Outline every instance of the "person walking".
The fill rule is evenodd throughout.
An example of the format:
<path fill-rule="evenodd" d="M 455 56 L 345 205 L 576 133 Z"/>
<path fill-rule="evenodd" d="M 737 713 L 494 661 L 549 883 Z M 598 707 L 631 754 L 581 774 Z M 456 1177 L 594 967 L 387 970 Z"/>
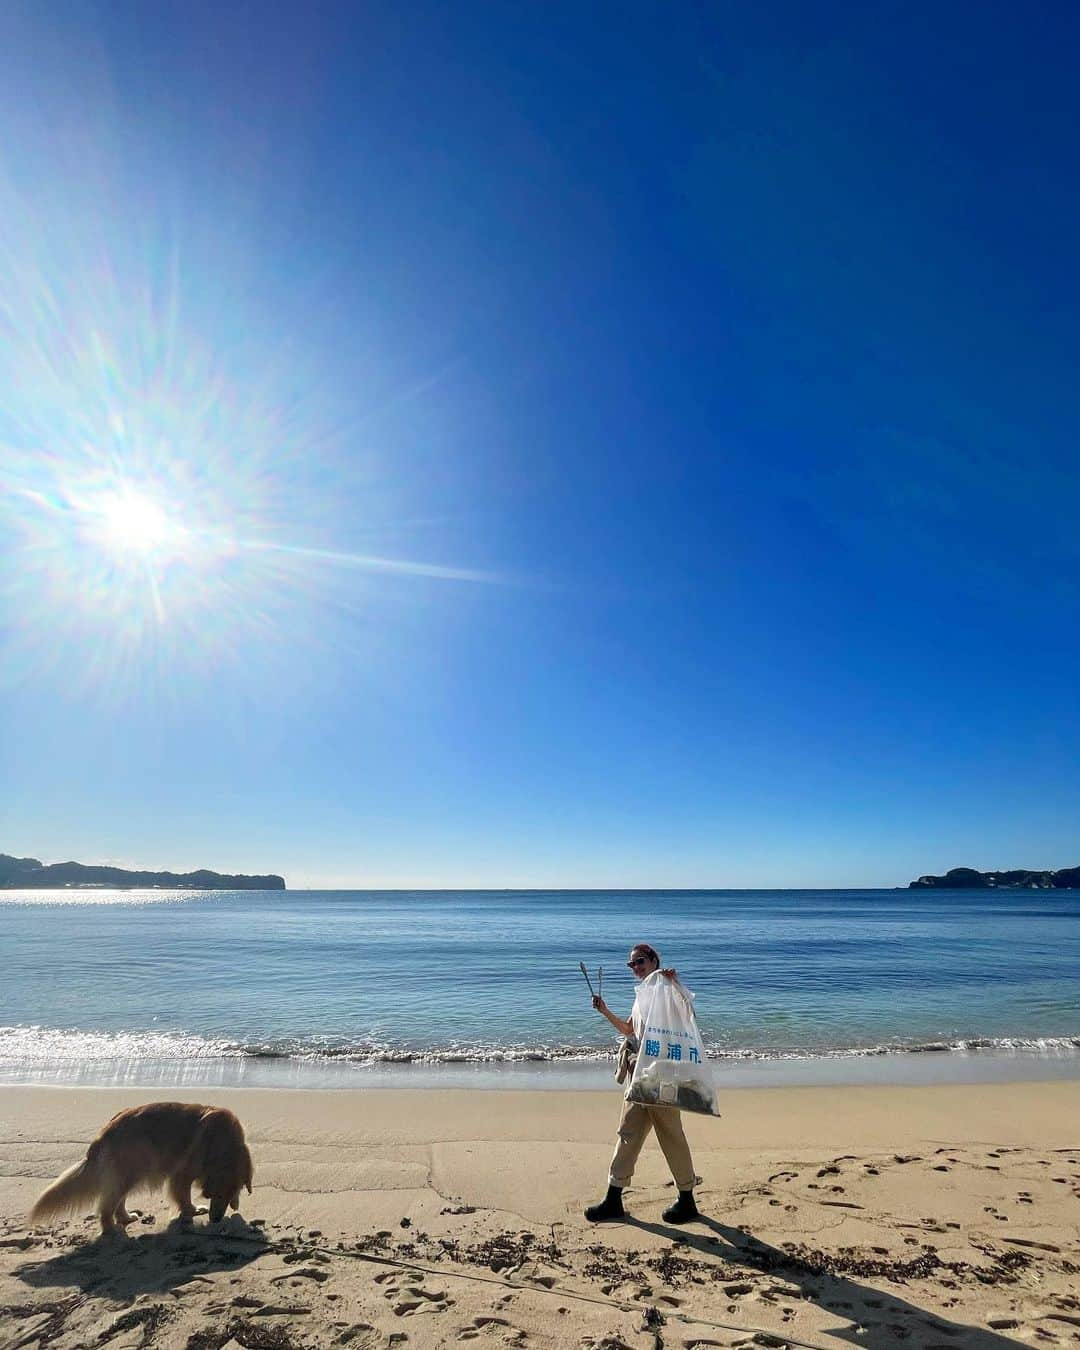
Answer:
<path fill-rule="evenodd" d="M 697 1179 L 679 1108 L 654 1106 L 626 1101 L 618 1129 L 618 1142 L 610 1165 L 608 1191 L 603 1201 L 587 1208 L 583 1214 L 591 1223 L 625 1218 L 622 1197 L 623 1191 L 631 1181 L 638 1157 L 650 1130 L 654 1130 L 678 1188 L 678 1200 L 662 1212 L 665 1223 L 682 1224 L 700 1217 L 693 1193 Z M 600 995 L 593 995 L 592 1004 L 627 1040 L 620 1057 L 620 1082 L 627 1059 L 636 1049 L 644 1029 L 640 998 L 636 997 L 630 1018 L 623 1020 L 610 1010 Z M 648 943 L 638 943 L 630 950 L 627 965 L 639 982 L 661 968 L 659 953 Z M 664 978 L 675 980 L 677 976 L 675 969 L 661 969 Z"/>

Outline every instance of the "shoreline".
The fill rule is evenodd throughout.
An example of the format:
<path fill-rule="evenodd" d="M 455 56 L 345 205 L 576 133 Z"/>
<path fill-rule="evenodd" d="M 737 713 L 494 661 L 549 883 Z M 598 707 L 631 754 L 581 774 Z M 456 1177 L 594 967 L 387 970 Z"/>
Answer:
<path fill-rule="evenodd" d="M 488 1060 L 357 1062 L 347 1058 L 291 1057 L 287 1055 L 238 1055 L 183 1058 L 108 1058 L 78 1061 L 0 1062 L 0 1088 L 32 1086 L 243 1089 L 333 1091 L 435 1091 L 463 1089 L 488 1091 L 604 1091 L 612 1084 L 615 1055 L 545 1059 L 529 1057 Z M 1080 1046 L 1058 1043 L 1052 1047 L 999 1049 L 926 1046 L 910 1050 L 797 1056 L 713 1058 L 710 1062 L 719 1092 L 794 1087 L 921 1086 L 952 1084 L 1002 1084 L 1080 1080 Z"/>
<path fill-rule="evenodd" d="M 0 1087 L 0 1296 L 19 1344 L 67 1350 L 96 1343 L 141 1350 L 276 1345 L 295 1350 L 402 1347 L 425 1350 L 469 1340 L 539 1350 L 761 1345 L 850 1350 L 851 1344 L 1013 1350 L 1019 1344 L 1074 1344 L 1080 1306 L 1080 1139 L 1080 1084 L 873 1086 L 746 1089 L 725 1099 L 722 1119 L 684 1116 L 698 1174 L 701 1220 L 676 1229 L 661 1218 L 673 1192 L 656 1142 L 647 1142 L 626 1200 L 628 1222 L 591 1227 L 580 1210 L 601 1196 L 618 1115 L 619 1089 L 554 1093 L 507 1091 L 478 1099 L 472 1091 L 220 1091 L 213 1098 L 241 1115 L 255 1162 L 254 1193 L 221 1225 L 176 1226 L 162 1194 L 134 1195 L 137 1220 L 126 1236 L 97 1243 L 95 1221 L 76 1218 L 28 1230 L 24 1212 L 45 1184 L 76 1159 L 113 1111 L 148 1098 L 145 1092 L 115 1088 Z"/>

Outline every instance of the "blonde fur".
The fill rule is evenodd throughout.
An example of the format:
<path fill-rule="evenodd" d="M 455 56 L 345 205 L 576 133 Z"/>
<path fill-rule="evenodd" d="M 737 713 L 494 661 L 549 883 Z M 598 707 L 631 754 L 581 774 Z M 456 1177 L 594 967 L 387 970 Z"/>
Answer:
<path fill-rule="evenodd" d="M 92 1202 L 102 1188 L 96 1169 L 87 1158 L 70 1167 L 41 1194 L 30 1212 L 29 1218 L 32 1223 L 39 1223 L 56 1215 L 70 1213 Z"/>
<path fill-rule="evenodd" d="M 200 1182 L 203 1195 L 210 1200 L 210 1220 L 220 1220 L 227 1207 L 238 1209 L 241 1188 L 252 1189 L 253 1167 L 241 1124 L 230 1110 L 189 1103 L 153 1103 L 123 1111 L 109 1121 L 89 1147 L 85 1159 L 69 1168 L 41 1194 L 28 1215 L 31 1224 L 74 1211 L 96 1200 L 103 1234 L 133 1221 L 125 1207 L 126 1195 L 135 1188 L 165 1185 L 182 1218 L 191 1218 L 197 1212 L 191 1200 L 191 1185 Z"/>

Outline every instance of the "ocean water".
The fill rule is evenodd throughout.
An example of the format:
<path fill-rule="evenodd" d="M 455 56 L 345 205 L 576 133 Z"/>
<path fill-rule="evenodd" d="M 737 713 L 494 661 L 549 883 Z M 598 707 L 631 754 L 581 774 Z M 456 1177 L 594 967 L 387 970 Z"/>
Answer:
<path fill-rule="evenodd" d="M 356 1085 L 472 1081 L 481 1086 L 606 1083 L 615 1033 L 594 1010 L 578 962 L 604 970 L 604 998 L 624 1016 L 632 1004 L 634 982 L 624 962 L 634 940 L 651 941 L 695 993 L 705 1039 L 725 1081 L 819 1081 L 823 1071 L 841 1079 L 972 1076 L 971 1063 L 1012 1063 L 1013 1077 L 1080 1073 L 1080 891 L 904 891 L 204 892 L 170 891 L 0 891 L 0 1081 Z"/>

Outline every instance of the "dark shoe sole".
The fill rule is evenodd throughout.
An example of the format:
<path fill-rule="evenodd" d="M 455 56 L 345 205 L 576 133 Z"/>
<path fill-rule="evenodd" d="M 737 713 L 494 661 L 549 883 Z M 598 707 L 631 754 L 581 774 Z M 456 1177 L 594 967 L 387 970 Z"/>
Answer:
<path fill-rule="evenodd" d="M 626 1217 L 625 1212 L 613 1213 L 592 1213 L 587 1209 L 583 1216 L 591 1223 L 624 1221 Z"/>
<path fill-rule="evenodd" d="M 696 1221 L 702 1218 L 701 1213 L 696 1211 L 691 1214 L 680 1215 L 665 1211 L 662 1216 L 664 1222 L 671 1224 L 679 1225 Z"/>

